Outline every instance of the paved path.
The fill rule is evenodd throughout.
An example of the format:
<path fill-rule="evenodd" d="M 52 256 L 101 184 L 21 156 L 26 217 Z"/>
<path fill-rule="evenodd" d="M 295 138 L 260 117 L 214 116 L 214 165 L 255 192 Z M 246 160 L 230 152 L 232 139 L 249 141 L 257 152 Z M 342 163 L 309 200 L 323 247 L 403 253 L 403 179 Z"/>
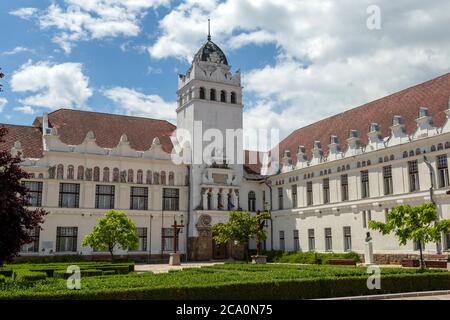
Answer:
<path fill-rule="evenodd" d="M 135 271 L 138 272 L 145 272 L 162 273 L 167 272 L 170 270 L 181 270 L 187 268 L 199 268 L 203 266 L 209 266 L 217 264 L 222 264 L 225 262 L 221 261 L 213 261 L 211 262 L 195 262 L 183 263 L 179 266 L 170 266 L 167 264 L 139 264 L 135 265 Z"/>

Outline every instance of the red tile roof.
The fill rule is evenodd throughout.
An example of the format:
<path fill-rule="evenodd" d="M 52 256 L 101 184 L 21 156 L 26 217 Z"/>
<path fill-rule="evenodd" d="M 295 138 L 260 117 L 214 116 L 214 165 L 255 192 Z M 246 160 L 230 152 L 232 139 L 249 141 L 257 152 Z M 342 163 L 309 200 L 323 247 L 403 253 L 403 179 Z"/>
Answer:
<path fill-rule="evenodd" d="M 254 174 L 260 174 L 262 165 L 260 157 L 260 153 L 258 151 L 254 151 L 244 150 L 245 161 L 244 168 L 245 169 L 247 173 Z"/>
<path fill-rule="evenodd" d="M 100 147 L 107 148 L 113 148 L 117 146 L 123 133 L 126 134 L 131 147 L 136 150 L 141 151 L 148 150 L 151 146 L 154 138 L 158 136 L 164 151 L 170 153 L 172 150 L 172 145 L 170 137 L 176 126 L 165 120 L 161 120 L 139 117 L 128 116 L 66 109 L 60 109 L 48 114 L 49 126 L 57 129 L 57 132 L 62 142 L 72 145 L 77 145 L 82 143 L 89 131 L 93 131 L 96 138 L 96 142 Z"/>
<path fill-rule="evenodd" d="M 43 149 L 42 146 L 42 134 L 40 129 L 32 126 L 27 126 L 4 124 L 0 124 L 0 127 L 5 127 L 8 131 L 5 137 L 3 137 L 4 142 L 0 142 L 0 150 L 5 150 L 10 151 L 16 141 L 20 141 L 23 151 L 23 156 L 27 158 L 41 158 Z"/>
<path fill-rule="evenodd" d="M 450 73 L 449 73 L 423 83 L 403 90 L 385 97 L 330 117 L 296 130 L 279 143 L 280 161 L 284 150 L 290 150 L 294 165 L 297 160 L 297 150 L 299 145 L 304 145 L 310 160 L 314 141 L 320 141 L 325 155 L 327 154 L 331 135 L 337 135 L 342 150 L 346 150 L 349 131 L 353 129 L 358 131 L 362 144 L 366 144 L 370 124 L 374 122 L 379 124 L 382 137 L 390 136 L 393 116 L 398 115 L 402 116 L 405 124 L 407 133 L 411 134 L 415 132 L 417 125 L 415 121 L 418 117 L 419 107 L 427 107 L 436 127 L 442 127 L 446 119 L 444 112 L 449 106 L 450 88 Z"/>

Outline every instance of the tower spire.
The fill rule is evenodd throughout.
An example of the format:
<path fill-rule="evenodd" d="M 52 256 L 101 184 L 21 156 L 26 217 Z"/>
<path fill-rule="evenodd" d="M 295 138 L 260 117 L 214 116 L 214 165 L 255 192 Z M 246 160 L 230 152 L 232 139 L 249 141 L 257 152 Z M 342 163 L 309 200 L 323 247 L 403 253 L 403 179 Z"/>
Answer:
<path fill-rule="evenodd" d="M 210 27 L 210 19 L 208 19 L 208 37 L 207 38 L 209 42 L 211 40 Z"/>

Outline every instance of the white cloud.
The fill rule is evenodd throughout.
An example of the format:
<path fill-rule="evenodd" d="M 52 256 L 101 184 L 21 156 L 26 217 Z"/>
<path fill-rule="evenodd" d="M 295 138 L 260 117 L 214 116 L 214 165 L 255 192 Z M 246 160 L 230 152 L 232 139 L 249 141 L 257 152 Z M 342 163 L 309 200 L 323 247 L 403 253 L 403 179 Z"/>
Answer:
<path fill-rule="evenodd" d="M 176 102 L 166 102 L 164 99 L 157 95 L 147 95 L 134 89 L 122 87 L 114 87 L 103 92 L 105 96 L 113 101 L 120 111 L 128 115 L 151 117 L 152 118 L 167 120 L 173 122 L 176 120 L 176 115 L 175 111 L 176 107 Z"/>
<path fill-rule="evenodd" d="M 19 106 L 21 107 L 17 107 L 13 108 L 13 112 L 14 111 L 24 114 L 31 115 L 35 114 L 35 110 L 32 107 L 28 106 Z"/>
<path fill-rule="evenodd" d="M 2 55 L 14 55 L 20 53 L 26 52 L 35 53 L 35 51 L 36 50 L 32 49 L 26 47 L 18 46 L 13 49 L 12 50 L 3 52 Z"/>
<path fill-rule="evenodd" d="M 159 22 L 159 35 L 147 50 L 153 58 L 178 57 L 189 61 L 205 39 L 207 18 L 211 18 L 213 40 L 226 50 L 242 48 L 247 45 L 272 43 L 277 49 L 276 63 L 243 73 L 243 80 L 246 94 L 251 93 L 252 101 L 245 100 L 244 128 L 280 128 L 282 138 L 295 129 L 310 123 L 450 71 L 450 39 L 448 13 L 450 9 L 450 3 L 414 0 L 392 1 L 384 0 L 376 1 L 381 10 L 381 30 L 369 30 L 366 25 L 367 7 L 374 3 L 368 0 L 356 2 L 351 0 L 329 1 L 226 0 L 221 2 L 209 1 L 205 3 L 186 1 L 177 6 Z"/>
<path fill-rule="evenodd" d="M 3 112 L 5 104 L 6 105 L 8 101 L 6 98 L 0 97 L 0 113 Z"/>
<path fill-rule="evenodd" d="M 41 62 L 33 63 L 29 61 L 13 73 L 11 80 L 11 88 L 13 92 L 34 93 L 18 101 L 28 106 L 35 106 L 53 109 L 62 108 L 86 108 L 86 102 L 92 94 L 92 90 L 89 86 L 89 79 L 82 73 L 82 64 L 71 62 L 59 64 L 54 64 L 45 61 Z"/>
<path fill-rule="evenodd" d="M 149 9 L 169 4 L 169 0 L 65 0 L 64 5 L 52 4 L 43 12 L 37 16 L 41 29 L 56 29 L 56 33 L 53 39 L 66 53 L 70 53 L 75 42 L 85 40 L 98 39 L 121 36 L 134 36 L 138 35 L 141 29 L 140 22 Z M 23 8 L 23 11 L 29 11 L 33 8 Z M 30 15 L 24 17 L 30 17 Z"/>
<path fill-rule="evenodd" d="M 9 12 L 9 14 L 20 17 L 20 18 L 28 20 L 34 16 L 38 11 L 38 9 L 37 8 L 27 7 L 23 7 L 25 8 L 20 8 L 16 10 L 12 11 Z"/>

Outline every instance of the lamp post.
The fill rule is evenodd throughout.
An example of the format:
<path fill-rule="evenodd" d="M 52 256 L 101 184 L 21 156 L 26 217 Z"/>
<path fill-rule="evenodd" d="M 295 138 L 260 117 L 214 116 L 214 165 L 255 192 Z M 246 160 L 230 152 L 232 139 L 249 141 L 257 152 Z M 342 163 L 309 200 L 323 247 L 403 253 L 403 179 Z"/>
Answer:
<path fill-rule="evenodd" d="M 437 206 L 435 201 L 434 198 L 434 186 L 435 188 L 434 181 L 434 169 L 431 164 L 430 162 L 424 154 L 424 163 L 426 164 L 429 171 L 430 177 L 430 186 L 429 191 L 430 195 L 430 199 L 433 204 L 436 208 L 437 211 Z M 438 241 L 436 244 L 436 248 L 437 254 L 441 254 L 442 252 L 442 241 Z M 439 212 L 437 215 L 437 220 L 439 220 Z M 423 244 L 419 243 L 419 247 Z"/>

